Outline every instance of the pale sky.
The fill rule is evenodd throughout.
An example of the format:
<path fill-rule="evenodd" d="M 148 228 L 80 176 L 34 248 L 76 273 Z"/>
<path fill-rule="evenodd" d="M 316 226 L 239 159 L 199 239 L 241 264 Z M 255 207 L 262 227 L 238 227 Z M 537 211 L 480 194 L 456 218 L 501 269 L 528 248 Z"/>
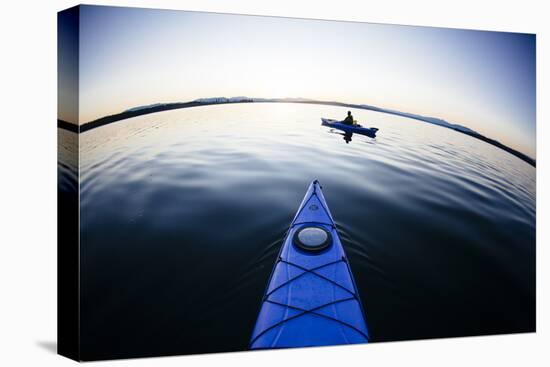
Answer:
<path fill-rule="evenodd" d="M 320 21 L 284 18 L 127 8 L 81 6 L 79 85 L 80 94 L 79 123 L 83 123 L 136 106 L 160 102 L 183 102 L 203 97 L 227 96 L 274 97 L 298 97 L 354 103 L 362 103 L 440 118 L 466 126 L 534 157 L 535 153 L 535 35 L 347 22 Z"/>

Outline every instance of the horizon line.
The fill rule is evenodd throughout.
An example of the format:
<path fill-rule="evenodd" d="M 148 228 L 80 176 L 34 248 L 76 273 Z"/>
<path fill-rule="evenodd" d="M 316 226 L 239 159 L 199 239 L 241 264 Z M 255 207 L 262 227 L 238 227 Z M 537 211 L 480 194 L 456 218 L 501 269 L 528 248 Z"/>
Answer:
<path fill-rule="evenodd" d="M 442 127 L 447 128 L 475 137 L 480 138 L 490 144 L 501 148 L 532 165 L 536 166 L 536 159 L 525 153 L 510 147 L 494 139 L 487 137 L 472 129 L 466 126 L 450 122 L 441 118 L 380 107 L 364 103 L 359 104 L 336 101 L 329 101 L 319 100 L 303 97 L 258 97 L 236 96 L 229 97 L 221 96 L 216 97 L 204 97 L 198 98 L 185 102 L 156 102 L 144 105 L 130 107 L 120 112 L 108 115 L 80 124 L 64 120 L 58 118 L 58 127 L 74 132 L 79 133 L 112 123 L 134 117 L 168 110 L 218 104 L 251 103 L 307 103 L 333 105 L 344 107 L 369 110 L 384 113 L 391 114 L 414 119 Z"/>

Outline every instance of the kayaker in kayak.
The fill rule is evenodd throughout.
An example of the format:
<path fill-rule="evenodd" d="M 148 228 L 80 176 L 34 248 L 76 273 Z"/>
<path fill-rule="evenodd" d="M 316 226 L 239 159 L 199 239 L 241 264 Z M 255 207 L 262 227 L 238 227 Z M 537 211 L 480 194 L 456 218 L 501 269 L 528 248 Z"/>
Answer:
<path fill-rule="evenodd" d="M 348 125 L 352 125 L 354 124 L 354 120 L 350 110 L 347 113 L 347 117 L 341 122 L 344 124 Z"/>
<path fill-rule="evenodd" d="M 372 138 L 376 137 L 376 133 L 377 133 L 379 129 L 374 127 L 368 128 L 364 127 L 359 124 L 354 120 L 352 124 L 349 124 L 344 121 L 339 121 L 325 118 L 321 118 L 322 125 L 346 132 L 350 132 L 368 136 Z M 350 112 L 349 118 L 354 119 Z"/>

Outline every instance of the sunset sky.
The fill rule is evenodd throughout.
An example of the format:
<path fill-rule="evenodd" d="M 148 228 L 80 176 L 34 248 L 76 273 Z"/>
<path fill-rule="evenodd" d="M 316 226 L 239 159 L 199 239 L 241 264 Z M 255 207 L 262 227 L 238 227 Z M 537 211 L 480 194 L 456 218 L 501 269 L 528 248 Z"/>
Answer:
<path fill-rule="evenodd" d="M 80 16 L 79 101 L 78 121 L 71 120 L 70 106 L 59 105 L 59 117 L 74 122 L 83 123 L 136 106 L 160 102 L 187 101 L 203 97 L 226 96 L 273 97 L 297 97 L 367 104 L 440 118 L 466 126 L 534 157 L 535 153 L 536 88 L 535 79 L 535 35 L 522 34 L 315 20 L 127 8 L 82 6 Z M 60 78 L 60 93 L 63 94 L 63 78 Z"/>

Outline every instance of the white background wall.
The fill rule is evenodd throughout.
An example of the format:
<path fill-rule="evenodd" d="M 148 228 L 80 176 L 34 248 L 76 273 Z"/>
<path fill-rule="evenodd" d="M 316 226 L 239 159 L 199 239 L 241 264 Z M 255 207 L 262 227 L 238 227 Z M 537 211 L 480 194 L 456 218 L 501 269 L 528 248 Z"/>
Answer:
<path fill-rule="evenodd" d="M 0 174 L 0 366 L 61 366 L 75 363 L 55 354 L 56 322 L 56 12 L 77 3 L 72 1 L 51 0 L 47 1 L 5 1 L 0 4 L 0 87 L 1 95 Z M 548 289 L 549 239 L 548 148 L 543 142 L 548 140 L 549 103 L 548 78 L 550 65 L 548 13 L 543 1 L 419 0 L 380 0 L 376 2 L 339 0 L 325 3 L 294 0 L 235 0 L 223 2 L 212 0 L 133 0 L 92 2 L 97 4 L 133 6 L 345 20 L 537 33 L 538 58 L 537 195 L 537 286 L 537 334 L 530 334 L 373 344 L 366 346 L 337 347 L 269 352 L 239 353 L 102 362 L 102 366 L 192 365 L 260 366 L 300 365 L 307 366 L 359 365 L 370 366 L 536 366 L 547 365 L 550 360 L 550 337 Z"/>

